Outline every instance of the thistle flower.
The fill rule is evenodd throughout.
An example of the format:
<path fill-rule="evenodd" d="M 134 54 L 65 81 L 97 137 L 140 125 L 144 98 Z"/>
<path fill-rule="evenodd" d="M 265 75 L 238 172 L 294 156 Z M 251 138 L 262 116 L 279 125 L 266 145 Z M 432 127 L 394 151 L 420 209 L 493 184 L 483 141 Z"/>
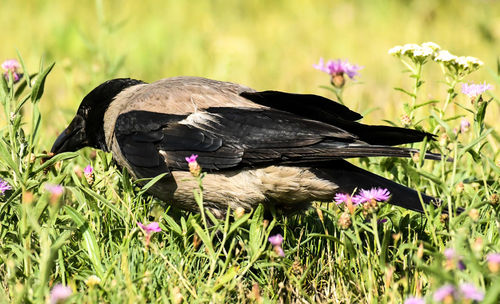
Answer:
<path fill-rule="evenodd" d="M 463 283 L 459 285 L 460 293 L 461 294 L 463 298 L 470 300 L 478 301 L 482 301 L 484 298 L 484 293 L 478 289 L 472 284 L 468 283 Z"/>
<path fill-rule="evenodd" d="M 460 270 L 464 270 L 466 269 L 465 265 L 462 260 L 462 257 L 457 254 L 454 248 L 448 248 L 444 250 L 444 255 L 446 259 L 445 265 L 445 269 L 451 270 L 456 268 Z"/>
<path fill-rule="evenodd" d="M 491 85 L 485 82 L 481 84 L 475 84 L 473 83 L 469 84 L 463 83 L 462 86 L 461 92 L 466 95 L 470 97 L 468 98 L 474 99 L 488 90 L 492 89 Z"/>
<path fill-rule="evenodd" d="M 92 185 L 94 181 L 94 177 L 93 168 L 90 163 L 89 165 L 86 166 L 84 170 L 84 175 L 89 185 Z"/>
<path fill-rule="evenodd" d="M 13 188 L 8 184 L 9 183 L 5 181 L 0 178 L 0 196 L 4 195 L 5 191 L 10 190 Z"/>
<path fill-rule="evenodd" d="M 337 193 L 334 198 L 336 205 L 340 205 L 340 204 L 344 203 L 346 207 L 352 215 L 355 211 L 355 206 L 356 206 L 360 203 L 353 197 L 351 197 L 351 195 L 344 193 Z"/>
<path fill-rule="evenodd" d="M 351 226 L 352 222 L 350 214 L 346 211 L 341 214 L 338 220 L 338 222 L 339 226 L 343 229 L 347 229 Z"/>
<path fill-rule="evenodd" d="M 500 272 L 500 253 L 489 253 L 486 258 L 488 265 L 489 270 L 494 273 L 496 273 Z"/>
<path fill-rule="evenodd" d="M 434 301 L 448 303 L 453 303 L 454 300 L 456 295 L 456 291 L 454 286 L 450 284 L 447 284 L 443 286 L 436 290 L 433 297 Z"/>
<path fill-rule="evenodd" d="M 330 60 L 325 64 L 323 58 L 321 58 L 318 64 L 312 66 L 315 68 L 331 75 L 331 84 L 338 88 L 342 88 L 345 83 L 344 73 L 345 75 L 346 73 L 348 77 L 352 79 L 357 75 L 359 75 L 358 71 L 363 68 L 357 65 L 353 65 L 346 60 L 339 60 L 341 59 L 334 60 Z"/>
<path fill-rule="evenodd" d="M 22 76 L 22 74 L 18 73 L 18 69 L 22 67 L 16 59 L 9 59 L 4 61 L 1 65 L 2 69 L 6 72 L 4 72 L 4 76 L 8 81 L 9 73 L 10 71 L 12 74 L 14 84 L 15 83 L 19 81 Z"/>
<path fill-rule="evenodd" d="M 407 298 L 404 302 L 404 304 L 425 304 L 425 300 L 421 298 L 417 297 L 411 297 Z"/>
<path fill-rule="evenodd" d="M 137 224 L 141 229 L 145 231 L 146 234 L 151 234 L 155 232 L 159 232 L 162 230 L 159 226 L 159 223 L 157 222 L 151 222 L 150 224 L 146 225 L 142 224 L 141 222 L 137 222 Z"/>
<path fill-rule="evenodd" d="M 157 222 L 151 222 L 150 224 L 146 225 L 142 224 L 141 222 L 137 222 L 137 225 L 144 231 L 145 235 L 145 247 L 148 248 L 149 246 L 150 241 L 151 237 L 154 232 L 159 232 L 162 230 L 159 226 L 159 223 Z"/>
<path fill-rule="evenodd" d="M 353 201 L 359 203 L 363 203 L 371 201 L 375 201 L 382 202 L 387 201 L 391 195 L 388 189 L 382 188 L 373 188 L 369 190 L 361 189 L 361 190 L 359 194 L 353 197 Z"/>
<path fill-rule="evenodd" d="M 189 170 L 191 174 L 195 177 L 197 177 L 200 175 L 201 171 L 201 167 L 197 162 L 198 155 L 194 154 L 193 154 L 189 157 L 185 157 L 185 159 L 188 164 Z"/>
<path fill-rule="evenodd" d="M 271 244 L 273 247 L 273 249 L 278 256 L 284 257 L 285 255 L 283 250 L 281 246 L 284 240 L 281 234 L 277 234 L 269 237 L 268 240 Z"/>
<path fill-rule="evenodd" d="M 336 205 L 339 205 L 343 203 L 347 204 L 348 202 L 352 202 L 352 196 L 346 193 L 336 193 L 334 199 L 334 200 L 336 203 Z"/>
<path fill-rule="evenodd" d="M 49 184 L 45 184 L 45 190 L 49 192 L 50 194 L 50 203 L 53 204 L 57 204 L 60 198 L 64 191 L 64 189 L 62 185 L 53 184 L 47 183 Z"/>
<path fill-rule="evenodd" d="M 460 125 L 460 129 L 461 133 L 465 133 L 469 131 L 470 127 L 470 123 L 467 119 L 463 118 L 461 121 Z"/>
<path fill-rule="evenodd" d="M 70 287 L 62 285 L 63 284 L 56 284 L 52 289 L 50 293 L 50 303 L 53 304 L 57 304 L 64 303 L 72 294 L 72 290 Z"/>

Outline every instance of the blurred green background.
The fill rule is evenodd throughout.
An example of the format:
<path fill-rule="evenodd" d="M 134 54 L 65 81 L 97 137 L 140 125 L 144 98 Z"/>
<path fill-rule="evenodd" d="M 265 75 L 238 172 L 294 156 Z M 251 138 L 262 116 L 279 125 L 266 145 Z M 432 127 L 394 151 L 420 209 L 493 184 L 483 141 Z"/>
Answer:
<path fill-rule="evenodd" d="M 44 56 L 46 65 L 55 60 L 56 65 L 46 84 L 45 94 L 41 104 L 45 131 L 42 137 L 43 148 L 48 149 L 55 136 L 70 120 L 83 96 L 102 81 L 115 77 L 130 77 L 150 81 L 177 75 L 193 75 L 241 83 L 259 90 L 269 89 L 320 94 L 332 98 L 334 94 L 318 87 L 329 83 L 329 76 L 312 68 L 319 58 L 342 58 L 363 66 L 358 86 L 351 84 L 346 90 L 344 99 L 349 107 L 359 111 L 375 108 L 363 121 L 379 123 L 384 119 L 397 121 L 403 112 L 401 100 L 408 97 L 392 88 L 410 86 L 411 80 L 401 73 L 403 67 L 399 61 L 387 54 L 388 49 L 399 44 L 432 41 L 455 54 L 474 56 L 485 62 L 485 67 L 469 76 L 468 81 L 488 81 L 497 89 L 500 83 L 496 82 L 497 57 L 500 53 L 500 1 L 473 0 L 461 1 L 356 1 L 306 0 L 188 1 L 173 0 L 151 1 L 14 1 L 0 0 L 0 27 L 2 31 L 2 42 L 0 46 L 0 60 L 16 57 L 16 48 L 23 56 L 27 65 L 34 71 L 38 69 L 40 57 Z M 442 72 L 434 63 L 425 70 L 421 99 L 442 98 L 445 94 Z M 499 116 L 498 104 L 489 108 L 487 122 Z"/>

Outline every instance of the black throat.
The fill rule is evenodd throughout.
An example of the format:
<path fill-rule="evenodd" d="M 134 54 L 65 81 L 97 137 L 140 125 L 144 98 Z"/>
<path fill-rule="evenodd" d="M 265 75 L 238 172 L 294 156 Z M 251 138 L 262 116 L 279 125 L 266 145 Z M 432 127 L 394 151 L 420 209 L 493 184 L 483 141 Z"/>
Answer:
<path fill-rule="evenodd" d="M 83 100 L 78 110 L 77 115 L 81 115 L 85 121 L 85 131 L 89 146 L 100 149 L 109 153 L 109 148 L 106 144 L 104 128 L 104 116 L 108 108 L 116 96 L 125 89 L 132 86 L 145 83 L 143 81 L 127 78 L 120 78 L 107 81 L 97 87 L 88 94 Z"/>

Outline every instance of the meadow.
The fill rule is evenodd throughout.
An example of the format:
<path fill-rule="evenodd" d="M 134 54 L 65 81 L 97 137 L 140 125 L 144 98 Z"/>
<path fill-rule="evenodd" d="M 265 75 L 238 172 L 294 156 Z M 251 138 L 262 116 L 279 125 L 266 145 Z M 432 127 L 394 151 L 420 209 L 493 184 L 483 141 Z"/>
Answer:
<path fill-rule="evenodd" d="M 15 58 L 22 65 L 15 71 L 24 75 L 16 82 L 12 72 L 1 77 L 0 171 L 0 303 L 50 303 L 59 287 L 60 303 L 404 303 L 500 303 L 500 218 L 499 187 L 500 101 L 497 96 L 500 85 L 500 2 L 496 1 L 294 1 L 96 1 L 83 4 L 78 1 L 1 1 L 0 24 L 3 35 L 0 47 L 0 61 Z M 454 158 L 452 162 L 385 158 L 358 159 L 353 162 L 373 172 L 443 200 L 443 209 L 465 208 L 464 213 L 444 216 L 439 208 L 428 207 L 423 215 L 380 202 L 374 210 L 319 201 L 307 213 L 286 217 L 276 213 L 273 220 L 265 220 L 261 207 L 251 213 L 231 212 L 225 220 L 217 220 L 208 213 L 193 214 L 171 208 L 146 193 L 154 180 L 142 184 L 131 179 L 128 171 L 118 169 L 108 154 L 87 148 L 75 153 L 63 153 L 47 161 L 47 152 L 60 131 L 65 128 L 85 94 L 103 81 L 116 77 L 130 77 L 150 81 L 178 75 L 194 75 L 244 84 L 259 90 L 270 89 L 322 95 L 342 102 L 364 115 L 363 122 L 420 128 L 437 135 L 436 141 L 413 145 Z M 394 46 L 431 41 L 458 56 L 473 56 L 484 63 L 466 68 L 436 58 L 438 53 L 419 56 L 412 51 L 391 50 Z M 312 67 L 321 59 L 344 59 L 363 67 L 354 80 L 349 78 L 341 89 L 332 87 L 329 75 Z M 485 83 L 492 86 L 482 94 L 463 94 L 462 84 Z M 278 246 L 271 244 L 268 239 L 279 232 L 285 240 Z M 139 227 L 138 223 L 160 223 L 150 230 Z M 202 206 L 201 188 L 192 190 Z"/>

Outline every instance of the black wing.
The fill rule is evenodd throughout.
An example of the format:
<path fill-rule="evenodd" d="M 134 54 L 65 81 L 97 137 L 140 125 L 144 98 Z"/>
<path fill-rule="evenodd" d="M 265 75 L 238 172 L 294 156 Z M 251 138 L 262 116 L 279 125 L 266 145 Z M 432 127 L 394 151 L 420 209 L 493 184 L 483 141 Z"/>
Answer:
<path fill-rule="evenodd" d="M 378 145 L 372 145 L 360 140 L 358 136 L 335 126 L 322 122 L 306 119 L 290 113 L 271 109 L 239 108 L 229 107 L 215 107 L 189 115 L 175 115 L 142 111 L 134 111 L 122 114 L 118 117 L 115 128 L 115 134 L 122 153 L 129 163 L 135 166 L 146 168 L 154 168 L 166 163 L 168 168 L 175 170 L 187 170 L 186 155 L 199 154 L 198 162 L 206 170 L 216 170 L 241 166 L 280 164 L 315 163 L 350 157 L 375 156 L 387 156 L 408 157 L 416 150 Z M 440 159 L 440 155 L 426 154 L 428 158 Z"/>
<path fill-rule="evenodd" d="M 274 91 L 263 91 L 261 92 L 243 92 L 240 95 L 256 103 L 276 109 L 299 115 L 303 117 L 331 124 L 357 135 L 360 140 L 375 145 L 388 145 L 390 146 L 422 141 L 425 138 L 433 139 L 434 135 L 422 131 L 389 126 L 369 125 L 364 125 L 355 121 L 362 118 L 362 115 L 351 110 L 345 106 L 334 101 L 321 96 L 308 94 L 297 94 Z"/>

